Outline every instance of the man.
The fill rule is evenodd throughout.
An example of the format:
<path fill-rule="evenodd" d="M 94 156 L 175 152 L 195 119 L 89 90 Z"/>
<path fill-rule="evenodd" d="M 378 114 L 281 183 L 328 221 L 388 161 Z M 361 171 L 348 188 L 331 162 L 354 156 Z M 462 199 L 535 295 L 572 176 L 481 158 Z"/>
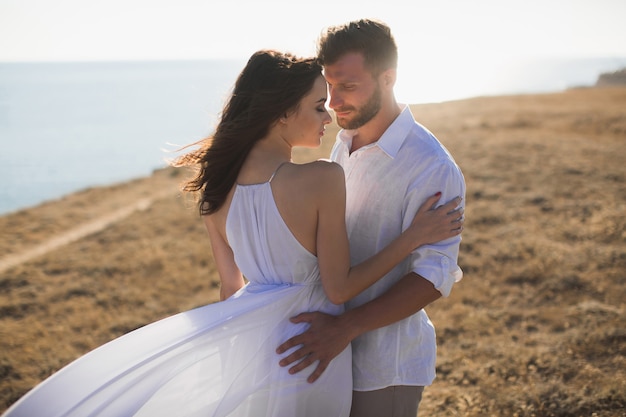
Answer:
<path fill-rule="evenodd" d="M 376 253 L 407 228 L 420 205 L 431 195 L 442 191 L 442 203 L 465 194 L 465 182 L 462 173 L 448 152 L 428 130 L 415 121 L 409 107 L 397 104 L 393 90 L 396 79 L 397 47 L 389 28 L 382 22 L 364 19 L 327 29 L 318 43 L 318 57 L 323 65 L 330 92 L 330 106 L 335 112 L 338 125 L 342 127 L 331 155 L 345 170 L 347 195 L 346 218 L 351 250 L 351 263 L 355 264 Z M 290 372 L 296 373 L 318 360 L 318 366 L 308 381 L 315 382 L 333 358 L 352 342 L 354 391 L 351 416 L 416 416 L 424 386 L 430 385 L 435 377 L 436 342 L 434 328 L 423 308 L 442 296 L 448 296 L 454 283 L 463 277 L 457 264 L 460 236 L 433 245 L 423 246 L 383 278 L 346 304 L 346 312 L 338 317 L 317 312 L 300 314 L 291 321 L 310 323 L 308 330 L 281 345 L 278 353 L 297 347 L 295 351 L 280 361 L 281 366 L 291 366 Z"/>

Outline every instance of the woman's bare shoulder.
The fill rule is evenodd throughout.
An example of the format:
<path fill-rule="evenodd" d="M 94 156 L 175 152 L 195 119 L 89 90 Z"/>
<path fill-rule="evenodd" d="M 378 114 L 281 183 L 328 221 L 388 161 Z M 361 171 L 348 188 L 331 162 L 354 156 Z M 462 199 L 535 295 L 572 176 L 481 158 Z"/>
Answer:
<path fill-rule="evenodd" d="M 329 160 L 317 160 L 311 162 L 292 165 L 292 175 L 289 175 L 293 186 L 310 195 L 314 195 L 320 192 L 326 194 L 331 193 L 335 190 L 340 192 L 345 186 L 345 181 L 343 168 L 338 164 Z"/>
<path fill-rule="evenodd" d="M 342 196 L 345 192 L 345 178 L 343 168 L 335 162 L 328 160 L 317 160 L 307 164 L 307 180 L 309 189 L 317 194 L 321 194 L 327 197 L 336 196 Z"/>
<path fill-rule="evenodd" d="M 318 160 L 303 164 L 300 165 L 305 175 L 318 180 L 328 179 L 329 180 L 335 180 L 339 177 L 343 178 L 344 174 L 343 168 L 337 163 L 327 159 Z"/>

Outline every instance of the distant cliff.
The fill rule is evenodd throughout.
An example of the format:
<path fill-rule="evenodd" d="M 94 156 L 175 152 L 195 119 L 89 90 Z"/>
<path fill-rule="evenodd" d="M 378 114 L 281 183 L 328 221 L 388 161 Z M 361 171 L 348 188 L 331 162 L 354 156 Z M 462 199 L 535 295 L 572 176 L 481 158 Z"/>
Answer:
<path fill-rule="evenodd" d="M 626 85 L 626 68 L 613 72 L 609 73 L 604 73 L 599 76 L 595 86 L 609 86 L 622 85 Z"/>

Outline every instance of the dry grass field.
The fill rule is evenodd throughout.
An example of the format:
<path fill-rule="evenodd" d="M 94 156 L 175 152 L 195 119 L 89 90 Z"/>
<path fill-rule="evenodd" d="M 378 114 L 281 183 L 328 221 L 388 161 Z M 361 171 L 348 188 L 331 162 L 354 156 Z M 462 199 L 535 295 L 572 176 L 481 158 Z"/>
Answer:
<path fill-rule="evenodd" d="M 552 94 L 491 97 L 413 106 L 415 117 L 437 135 L 455 157 L 464 172 L 468 186 L 466 220 L 460 260 L 465 276 L 449 296 L 427 309 L 438 331 L 438 378 L 425 392 L 419 416 L 626 417 L 626 87 L 579 89 Z M 166 169 L 146 178 L 110 187 L 89 189 L 37 207 L 0 217 L 0 412 L 37 383 L 82 354 L 118 336 L 163 317 L 217 300 L 218 282 L 207 237 L 192 203 L 176 191 L 183 173 Z M 327 156 L 336 129 L 329 129 L 324 146 L 315 152 L 303 151 L 297 154 L 299 162 Z"/>

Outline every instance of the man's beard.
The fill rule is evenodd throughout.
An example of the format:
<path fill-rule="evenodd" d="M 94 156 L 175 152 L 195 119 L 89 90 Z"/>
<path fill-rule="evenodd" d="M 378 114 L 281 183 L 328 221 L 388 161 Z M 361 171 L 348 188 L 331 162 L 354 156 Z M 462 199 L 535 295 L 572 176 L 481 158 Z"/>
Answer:
<path fill-rule="evenodd" d="M 362 126 L 371 120 L 380 110 L 382 103 L 380 87 L 377 85 L 372 95 L 366 103 L 359 109 L 354 117 L 350 120 L 337 120 L 338 125 L 342 128 L 350 130 L 356 129 Z"/>

